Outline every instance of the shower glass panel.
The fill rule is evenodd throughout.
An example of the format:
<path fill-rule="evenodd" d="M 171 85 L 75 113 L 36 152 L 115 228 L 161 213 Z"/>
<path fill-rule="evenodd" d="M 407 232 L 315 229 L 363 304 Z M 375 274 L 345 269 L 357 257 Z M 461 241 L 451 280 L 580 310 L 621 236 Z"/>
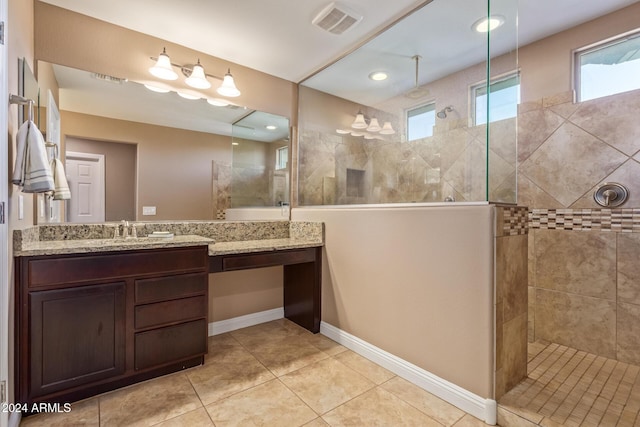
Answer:
<path fill-rule="evenodd" d="M 419 8 L 345 57 L 302 82 L 299 91 L 298 161 L 297 194 L 299 206 L 458 201 L 495 201 L 515 203 L 516 181 L 516 120 L 518 83 L 517 70 L 517 8 L 512 1 L 470 2 L 463 0 L 434 0 Z M 474 27 L 489 16 L 496 17 L 499 26 L 487 32 L 477 32 Z M 358 191 L 353 191 L 353 170 L 358 171 Z M 374 73 L 386 73 L 386 79 L 372 79 Z"/>

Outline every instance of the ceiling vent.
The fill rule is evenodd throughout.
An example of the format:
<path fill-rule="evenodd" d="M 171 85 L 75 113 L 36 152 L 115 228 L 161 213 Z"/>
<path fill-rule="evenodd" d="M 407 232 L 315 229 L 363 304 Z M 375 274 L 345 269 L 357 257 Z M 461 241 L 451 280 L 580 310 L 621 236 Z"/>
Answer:
<path fill-rule="evenodd" d="M 340 35 L 350 29 L 362 20 L 363 16 L 357 13 L 340 3 L 336 2 L 332 2 L 326 7 L 312 20 L 312 24 L 324 30 L 336 35 Z"/>

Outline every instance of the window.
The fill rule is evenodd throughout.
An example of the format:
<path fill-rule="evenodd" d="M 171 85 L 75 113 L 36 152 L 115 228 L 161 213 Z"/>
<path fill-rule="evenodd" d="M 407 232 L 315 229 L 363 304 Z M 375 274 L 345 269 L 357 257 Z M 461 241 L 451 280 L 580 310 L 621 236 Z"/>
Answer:
<path fill-rule="evenodd" d="M 576 88 L 578 101 L 584 101 L 620 93 L 640 88 L 640 32 L 616 38 L 617 39 L 576 51 L 574 62 L 576 69 Z"/>
<path fill-rule="evenodd" d="M 512 118 L 517 116 L 517 108 L 520 98 L 520 85 L 518 73 L 515 73 L 492 81 L 489 86 L 490 99 L 489 111 L 487 113 L 487 85 L 484 83 L 472 87 L 472 100 L 474 125 L 481 125 L 487 123 L 487 118 L 492 122 Z"/>
<path fill-rule="evenodd" d="M 411 141 L 431 136 L 433 135 L 433 128 L 435 124 L 435 103 L 432 103 L 407 111 L 407 137 L 408 141 Z"/>
<path fill-rule="evenodd" d="M 286 169 L 287 168 L 288 158 L 288 148 L 289 147 L 286 146 L 276 149 L 276 162 L 275 169 L 278 170 Z"/>

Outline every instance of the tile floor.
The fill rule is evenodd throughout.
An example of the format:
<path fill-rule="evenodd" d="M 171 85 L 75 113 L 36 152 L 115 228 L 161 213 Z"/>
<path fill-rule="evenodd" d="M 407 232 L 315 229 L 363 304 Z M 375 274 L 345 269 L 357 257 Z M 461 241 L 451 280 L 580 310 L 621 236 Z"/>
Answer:
<path fill-rule="evenodd" d="M 513 389 L 500 399 L 499 404 L 498 422 L 502 426 L 526 427 L 539 425 L 547 427 L 564 426 L 623 427 L 640 425 L 640 367 L 588 353 L 557 344 L 542 342 L 529 343 L 528 378 Z"/>
<path fill-rule="evenodd" d="M 108 393 L 74 404 L 69 414 L 43 414 L 25 418 L 21 426 L 159 426 L 166 427 L 189 426 L 274 426 L 351 426 L 428 427 L 432 426 L 479 427 L 486 424 L 325 337 L 311 333 L 284 319 L 209 338 L 209 351 L 204 365 Z"/>

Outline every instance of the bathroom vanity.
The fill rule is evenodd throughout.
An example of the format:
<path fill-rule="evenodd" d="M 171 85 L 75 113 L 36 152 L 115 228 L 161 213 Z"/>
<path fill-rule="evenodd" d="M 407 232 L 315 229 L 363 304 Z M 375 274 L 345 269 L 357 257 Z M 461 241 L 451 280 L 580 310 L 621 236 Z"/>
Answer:
<path fill-rule="evenodd" d="M 270 228 L 269 222 L 238 222 L 230 229 L 228 223 L 191 223 L 200 235 L 177 235 L 171 239 L 120 239 L 94 238 L 113 232 L 107 225 L 98 225 L 87 235 L 86 225 L 77 236 L 71 226 L 43 226 L 27 231 L 22 230 L 14 240 L 16 273 L 16 401 L 25 404 L 41 402 L 70 402 L 157 376 L 202 364 L 207 351 L 209 288 L 209 273 L 284 265 L 284 311 L 286 317 L 313 332 L 319 332 L 322 234 L 310 237 L 286 225 L 286 235 L 282 224 Z M 185 230 L 185 223 L 172 223 L 172 231 Z M 141 235 L 148 234 L 155 226 L 149 223 Z M 211 235 L 224 241 L 215 243 Z M 247 241 L 249 236 L 263 238 Z M 267 233 L 258 232 L 266 227 Z"/>

